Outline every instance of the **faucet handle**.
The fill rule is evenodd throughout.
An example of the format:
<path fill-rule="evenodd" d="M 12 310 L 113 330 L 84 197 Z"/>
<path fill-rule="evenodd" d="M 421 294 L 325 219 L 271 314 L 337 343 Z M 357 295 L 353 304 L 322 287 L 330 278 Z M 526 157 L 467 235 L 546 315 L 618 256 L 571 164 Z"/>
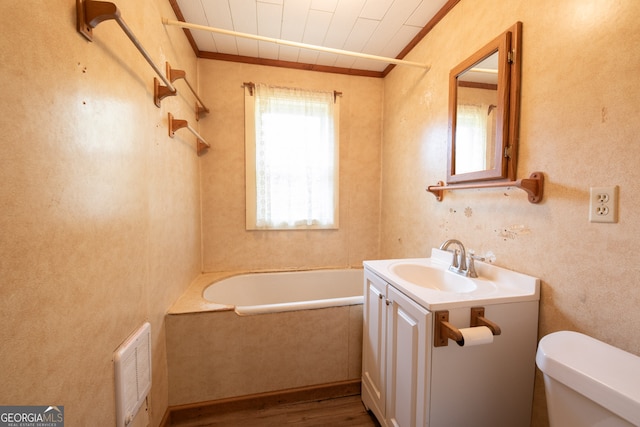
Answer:
<path fill-rule="evenodd" d="M 485 257 L 481 256 L 475 255 L 475 250 L 473 249 L 469 249 L 467 250 L 468 258 L 471 260 L 485 261 Z"/>
<path fill-rule="evenodd" d="M 478 277 L 477 273 L 475 269 L 475 260 L 481 261 L 485 261 L 485 258 L 480 256 L 475 255 L 475 253 L 471 250 L 470 249 L 468 256 L 468 268 L 469 276 L 473 278 L 477 278 Z"/>
<path fill-rule="evenodd" d="M 468 255 L 471 260 L 476 260 L 484 262 L 486 259 L 485 257 L 479 256 L 472 253 Z"/>

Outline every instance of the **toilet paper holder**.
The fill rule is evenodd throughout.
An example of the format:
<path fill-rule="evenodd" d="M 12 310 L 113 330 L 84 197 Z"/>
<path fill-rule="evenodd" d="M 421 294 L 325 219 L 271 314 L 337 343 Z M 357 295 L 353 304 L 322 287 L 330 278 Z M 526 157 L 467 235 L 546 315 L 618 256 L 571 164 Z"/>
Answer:
<path fill-rule="evenodd" d="M 448 340 L 451 339 L 455 341 L 460 345 L 463 341 L 463 337 L 460 330 L 448 322 L 449 318 L 449 314 L 448 310 L 435 312 L 434 331 L 434 347 L 448 346 Z M 470 315 L 470 327 L 476 327 L 485 326 L 489 328 L 494 336 L 501 334 L 501 329 L 497 324 L 485 318 L 484 315 L 485 310 L 484 307 L 472 307 Z"/>

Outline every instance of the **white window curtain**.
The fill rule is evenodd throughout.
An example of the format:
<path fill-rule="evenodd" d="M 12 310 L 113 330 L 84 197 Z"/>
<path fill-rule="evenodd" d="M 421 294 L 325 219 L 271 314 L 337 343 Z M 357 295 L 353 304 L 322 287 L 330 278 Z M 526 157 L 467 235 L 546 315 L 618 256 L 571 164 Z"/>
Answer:
<path fill-rule="evenodd" d="M 255 166 L 255 178 L 255 196 L 250 190 L 251 198 L 255 197 L 255 208 L 248 203 L 247 208 L 256 214 L 247 216 L 247 228 L 266 229 L 323 228 L 337 228 L 338 174 L 338 147 L 334 92 L 320 92 L 255 84 L 254 103 Z"/>
<path fill-rule="evenodd" d="M 457 106 L 456 129 L 456 150 L 455 167 L 456 173 L 462 173 L 479 171 L 487 169 L 487 108 L 480 105 L 475 105 L 465 104 Z"/>

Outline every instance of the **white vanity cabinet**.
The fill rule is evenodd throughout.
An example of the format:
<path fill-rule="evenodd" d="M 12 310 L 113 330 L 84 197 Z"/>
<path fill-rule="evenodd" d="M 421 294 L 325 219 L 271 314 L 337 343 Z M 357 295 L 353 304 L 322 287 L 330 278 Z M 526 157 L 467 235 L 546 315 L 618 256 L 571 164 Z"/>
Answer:
<path fill-rule="evenodd" d="M 363 357 L 362 396 L 364 403 L 376 416 L 383 425 L 405 427 L 426 425 L 426 399 L 429 385 L 428 364 L 430 357 L 431 313 L 370 271 L 365 270 L 364 337 Z"/>
<path fill-rule="evenodd" d="M 434 257 L 430 259 L 365 261 L 364 277 L 362 399 L 367 409 L 371 410 L 383 427 L 529 427 L 531 419 L 537 338 L 539 279 L 483 263 L 479 264 L 480 279 L 469 280 L 474 289 L 463 288 L 457 292 L 439 290 L 426 284 L 416 285 L 394 273 L 394 265 L 411 263 L 441 270 L 443 279 L 455 284 L 461 279 L 446 272 L 448 265 Z M 444 312 L 448 317 L 448 324 L 466 337 L 463 346 L 451 339 L 435 342 L 435 331 L 442 335 Z M 496 334 L 478 339 L 474 314 L 482 308 L 482 318 L 499 326 Z"/>

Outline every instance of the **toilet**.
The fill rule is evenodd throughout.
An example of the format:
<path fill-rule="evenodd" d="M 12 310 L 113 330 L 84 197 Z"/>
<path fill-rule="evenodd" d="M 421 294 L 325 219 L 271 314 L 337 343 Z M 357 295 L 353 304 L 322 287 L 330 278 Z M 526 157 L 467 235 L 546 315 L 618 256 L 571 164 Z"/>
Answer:
<path fill-rule="evenodd" d="M 561 331 L 547 335 L 540 340 L 536 356 L 536 364 L 543 373 L 549 417 L 551 427 L 567 427 L 596 426 L 601 427 L 640 426 L 640 357 L 639 357 L 580 333 L 568 331 Z"/>

